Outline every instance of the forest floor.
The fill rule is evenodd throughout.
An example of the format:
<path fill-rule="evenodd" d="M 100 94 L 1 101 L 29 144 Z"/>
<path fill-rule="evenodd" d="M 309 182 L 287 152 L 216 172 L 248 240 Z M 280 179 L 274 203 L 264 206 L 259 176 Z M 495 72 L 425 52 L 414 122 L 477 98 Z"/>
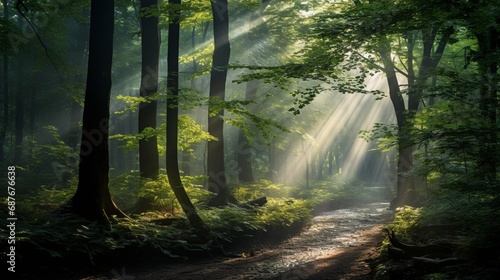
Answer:
<path fill-rule="evenodd" d="M 357 279 L 370 279 L 370 270 L 369 261 L 378 256 L 378 249 L 384 237 L 382 227 L 392 219 L 392 212 L 385 209 L 389 206 L 385 203 L 376 203 L 358 207 L 353 207 L 321 213 L 312 219 L 311 224 L 298 235 L 277 244 L 255 244 L 239 247 L 233 257 L 215 257 L 203 260 L 193 260 L 180 263 L 141 265 L 136 266 L 130 265 L 114 269 L 103 275 L 80 278 L 85 280 L 96 279 L 100 280 L 117 279 L 137 280 L 148 279 L 281 279 Z"/>

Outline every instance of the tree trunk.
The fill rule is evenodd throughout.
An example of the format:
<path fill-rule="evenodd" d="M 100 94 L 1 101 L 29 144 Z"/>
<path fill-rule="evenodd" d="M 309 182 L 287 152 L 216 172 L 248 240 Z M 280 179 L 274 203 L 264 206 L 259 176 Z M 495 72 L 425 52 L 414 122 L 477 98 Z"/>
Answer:
<path fill-rule="evenodd" d="M 171 23 L 169 24 L 168 35 L 168 65 L 167 84 L 170 94 L 167 104 L 167 128 L 166 137 L 167 141 L 166 156 L 166 165 L 168 179 L 174 193 L 186 216 L 192 227 L 196 229 L 200 238 L 206 238 L 208 233 L 208 229 L 204 224 L 187 194 L 183 186 L 180 176 L 178 161 L 178 109 L 179 77 L 178 78 L 179 61 L 180 11 L 170 14 Z M 169 5 L 180 5 L 182 0 L 169 0 Z"/>
<path fill-rule="evenodd" d="M 279 165 L 278 167 L 277 152 L 278 154 L 277 148 L 274 147 L 274 139 L 271 139 L 271 142 L 268 149 L 268 159 L 269 163 L 268 174 L 267 176 L 269 181 L 275 182 L 279 179 L 277 175 L 278 175 Z"/>
<path fill-rule="evenodd" d="M 141 73 L 140 96 L 147 98 L 156 93 L 158 89 L 158 70 L 159 52 L 160 44 L 159 39 L 158 20 L 158 16 L 142 16 L 140 20 L 141 24 L 142 44 L 142 64 Z M 156 179 L 159 172 L 159 159 L 156 136 L 139 140 L 139 168 L 141 177 L 144 178 Z M 156 128 L 156 120 L 157 104 L 156 100 L 152 100 L 140 104 L 139 109 L 139 134 L 147 128 Z M 155 7 L 159 1 L 155 0 L 143 0 L 141 3 L 141 9 Z"/>
<path fill-rule="evenodd" d="M 81 134 L 81 129 L 79 122 L 82 118 L 82 105 L 77 101 L 84 97 L 85 91 L 84 84 L 85 82 L 83 74 L 87 63 L 88 55 L 89 23 L 75 21 L 76 26 L 75 31 L 78 35 L 76 42 L 72 47 L 72 62 L 76 70 L 72 78 L 74 82 L 78 85 L 70 95 L 70 104 L 69 129 L 67 141 L 69 147 L 76 152 L 78 148 L 79 138 Z M 68 181 L 72 175 L 77 173 L 78 169 L 75 158 L 68 154 L 68 157 L 66 161 L 67 167 L 64 171 L 61 178 L 64 183 Z M 81 16 L 88 18 L 90 15 L 88 8 L 84 8 L 81 13 Z"/>
<path fill-rule="evenodd" d="M 240 182 L 253 182 L 255 181 L 253 173 L 252 162 L 251 164 L 253 150 L 249 142 L 241 130 L 238 135 L 237 158 L 237 162 L 239 169 L 238 177 Z M 255 100 L 256 98 L 259 81 L 249 81 L 246 85 L 246 89 L 245 100 Z"/>
<path fill-rule="evenodd" d="M 73 99 L 71 100 L 70 117 L 70 125 L 68 137 L 68 146 L 76 150 L 77 149 L 78 141 L 78 137 L 80 129 L 78 123 L 81 118 L 81 114 L 82 110 L 81 106 L 78 102 Z"/>
<path fill-rule="evenodd" d="M 333 175 L 334 165 L 333 167 L 334 157 L 334 153 L 333 144 L 330 148 L 328 155 L 328 168 L 327 173 L 330 177 L 331 176 Z"/>
<path fill-rule="evenodd" d="M 210 96 L 211 102 L 225 101 L 225 91 L 227 75 L 227 70 L 230 54 L 229 29 L 229 24 L 227 0 L 217 0 L 211 2 L 213 18 L 214 42 L 214 49 L 212 67 L 210 81 Z M 208 202 L 208 205 L 215 206 L 227 205 L 229 203 L 236 203 L 236 201 L 230 192 L 226 182 L 226 174 L 224 160 L 224 147 L 223 130 L 224 122 L 222 118 L 224 111 L 213 112 L 213 108 L 209 108 L 208 127 L 208 132 L 218 140 L 214 141 L 208 141 L 208 147 L 207 160 L 208 190 L 218 194 L 215 198 Z"/>
<path fill-rule="evenodd" d="M 114 204 L 108 188 L 109 176 L 108 130 L 111 82 L 111 70 L 113 50 L 114 6 L 114 0 L 91 0 L 91 9 L 88 71 L 84 105 L 82 135 L 80 150 L 79 179 L 77 191 L 67 205 L 74 213 L 90 220 L 96 220 L 101 223 L 109 224 L 109 215 L 127 216 Z"/>
<path fill-rule="evenodd" d="M 77 70 L 73 78 L 76 83 L 82 84 L 86 81 L 83 80 L 82 73 L 84 72 L 88 57 L 88 47 L 89 27 L 87 23 L 77 22 L 77 26 L 76 29 L 79 34 L 76 43 L 73 47 L 73 54 L 74 58 L 73 62 Z M 78 86 L 78 94 L 75 96 L 71 96 L 71 101 L 69 131 L 67 143 L 70 147 L 76 150 L 78 143 L 80 131 L 80 127 L 78 124 L 82 117 L 82 106 L 77 102 L 81 93 L 83 96 L 85 90 L 82 86 L 80 93 L 80 89 Z M 88 9 L 84 9 L 82 12 L 82 17 L 88 17 L 89 13 Z"/>
<path fill-rule="evenodd" d="M 498 90 L 498 61 L 495 54 L 499 51 L 499 33 L 495 27 L 485 27 L 482 33 L 476 34 L 479 48 L 479 57 L 481 58 L 478 62 L 479 74 L 481 78 L 480 97 L 480 106 L 483 119 L 482 123 L 481 142 L 480 157 L 479 164 L 488 184 L 495 185 L 497 178 L 497 157 L 498 150 L 497 135 L 498 131 L 497 124 Z"/>
<path fill-rule="evenodd" d="M 400 89 L 394 66 L 390 57 L 391 49 L 389 43 L 386 41 L 381 43 L 379 52 L 384 66 L 384 70 L 389 87 L 389 94 L 395 111 L 399 133 L 398 144 L 397 184 L 397 192 L 396 196 L 391 203 L 391 208 L 396 208 L 408 204 L 412 204 L 412 199 L 411 195 L 414 189 L 413 178 L 409 178 L 407 172 L 413 167 L 412 147 L 409 143 L 408 135 L 406 132 L 406 110 L 403 98 Z"/>
<path fill-rule="evenodd" d="M 16 95 L 15 96 L 15 135 L 14 158 L 14 162 L 17 164 L 21 164 L 23 150 L 24 126 L 24 94 L 25 88 L 23 79 L 27 77 L 24 76 L 23 61 L 24 63 L 24 56 L 18 56 L 17 74 L 18 82 Z"/>
<path fill-rule="evenodd" d="M 37 107 L 36 96 L 36 89 L 33 84 L 32 86 L 31 84 L 29 99 L 29 104 L 30 102 L 29 109 L 30 107 L 29 114 L 29 118 L 27 124 L 27 131 L 30 139 L 27 154 L 29 157 L 28 161 L 33 159 L 33 155 L 34 141 L 31 139 L 34 139 L 35 135 L 35 127 Z"/>
<path fill-rule="evenodd" d="M 451 34 L 453 33 L 453 28 L 445 29 L 436 48 L 434 45 L 438 29 L 433 27 L 430 31 L 422 30 L 423 46 L 422 58 L 419 69 L 418 77 L 408 79 L 412 82 L 408 83 L 409 88 L 408 111 L 407 119 L 413 117 L 418 110 L 423 94 L 425 83 L 426 85 L 427 80 L 433 76 L 444 52 Z M 414 76 L 413 71 L 409 71 L 409 77 L 411 73 Z"/>
<path fill-rule="evenodd" d="M 245 137 L 244 133 L 241 130 L 238 135 L 238 139 L 237 162 L 239 169 L 238 177 L 240 182 L 255 182 L 251 161 L 252 159 L 253 150 L 249 142 Z M 253 11 L 248 23 L 250 27 L 246 37 L 248 41 L 259 40 L 263 38 L 266 34 L 262 32 L 255 31 L 255 27 L 260 26 L 265 26 L 266 24 L 262 17 L 262 13 L 268 4 L 269 0 L 264 0 L 259 10 Z M 258 87 L 259 87 L 260 81 L 256 80 L 251 80 L 246 83 L 246 87 L 245 100 L 249 101 L 256 100 Z M 250 60 L 256 56 L 251 53 L 248 54 L 249 59 L 248 64 L 250 65 L 254 64 Z M 253 111 L 255 106 L 250 106 L 249 110 Z M 250 69 L 248 75 L 252 72 Z M 258 21 L 258 24 L 254 23 Z"/>

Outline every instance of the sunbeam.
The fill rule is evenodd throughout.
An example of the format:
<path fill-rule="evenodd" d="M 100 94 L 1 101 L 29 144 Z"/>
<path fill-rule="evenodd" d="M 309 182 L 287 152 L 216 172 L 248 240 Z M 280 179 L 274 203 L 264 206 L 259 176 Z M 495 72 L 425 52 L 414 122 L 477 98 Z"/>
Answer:
<path fill-rule="evenodd" d="M 391 113 L 392 109 L 390 99 L 375 100 L 373 96 L 360 94 L 348 95 L 337 93 L 323 95 L 337 100 L 336 105 L 328 112 L 327 117 L 308 133 L 314 138 L 314 145 L 310 145 L 305 152 L 302 147 L 302 140 L 294 144 L 293 151 L 299 151 L 296 155 L 288 158 L 288 162 L 283 163 L 280 173 L 285 175 L 285 183 L 295 183 L 305 180 L 305 171 L 309 162 L 304 159 L 304 151 L 309 158 L 315 158 L 325 151 L 331 150 L 333 146 L 342 149 L 337 155 L 336 164 L 342 178 L 361 177 L 376 183 L 380 178 L 373 177 L 383 172 L 384 166 L 387 167 L 387 160 L 372 150 L 374 145 L 358 137 L 358 131 L 371 129 L 374 123 L 380 122 L 387 123 L 392 123 Z M 367 89 L 374 90 L 387 91 L 385 80 L 380 73 L 367 79 L 366 83 Z M 368 171 L 373 176 L 359 176 Z M 316 102 L 323 102 L 319 98 Z"/>

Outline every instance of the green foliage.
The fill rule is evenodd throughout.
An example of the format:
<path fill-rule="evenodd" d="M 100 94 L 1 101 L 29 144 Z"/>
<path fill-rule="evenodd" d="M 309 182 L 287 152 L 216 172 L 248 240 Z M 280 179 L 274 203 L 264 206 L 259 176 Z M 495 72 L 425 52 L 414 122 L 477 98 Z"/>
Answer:
<path fill-rule="evenodd" d="M 211 231 L 212 235 L 221 240 L 230 241 L 237 237 L 248 234 L 254 234 L 260 232 L 272 230 L 274 228 L 288 228 L 299 223 L 304 223 L 310 219 L 312 204 L 305 200 L 286 198 L 268 198 L 267 204 L 262 207 L 254 208 L 247 208 L 232 206 L 223 208 L 203 209 L 198 212 Z"/>
<path fill-rule="evenodd" d="M 212 56 L 214 49 L 214 48 L 213 44 L 206 44 L 197 51 L 196 52 L 188 53 L 179 57 L 179 63 L 184 64 L 192 63 L 192 61 L 196 61 L 197 65 L 201 67 L 202 71 L 198 73 L 195 74 L 198 75 L 207 74 L 210 72 L 210 68 L 212 64 Z"/>
<path fill-rule="evenodd" d="M 179 150 L 193 152 L 192 147 L 194 145 L 205 141 L 214 140 L 216 139 L 205 131 L 204 132 L 203 126 L 197 123 L 188 115 L 180 115 L 178 121 L 179 128 L 178 139 L 178 143 Z M 135 135 L 125 134 L 119 134 L 111 135 L 109 139 L 116 139 L 125 144 L 119 147 L 126 151 L 130 151 L 138 149 L 140 140 L 145 140 L 156 136 L 158 139 L 158 149 L 160 156 L 165 155 L 166 149 L 166 123 L 162 122 L 156 129 L 150 127 L 146 128 L 141 132 Z"/>
<path fill-rule="evenodd" d="M 388 228 L 395 231 L 398 237 L 411 243 L 427 243 L 437 240 L 449 239 L 451 243 L 458 244 L 457 250 L 465 257 L 470 258 L 481 258 L 480 254 L 484 254 L 485 249 L 492 259 L 500 259 L 498 252 L 500 245 L 496 237 L 500 232 L 498 204 L 498 195 L 486 195 L 482 192 L 466 193 L 456 190 L 444 189 L 429 200 L 425 207 L 419 208 L 406 207 L 399 208 L 394 220 Z M 444 228 L 439 230 L 439 226 Z"/>
<path fill-rule="evenodd" d="M 218 140 L 207 132 L 203 128 L 203 126 L 197 123 L 188 115 L 180 115 L 178 118 L 179 132 L 179 136 L 178 149 L 182 151 L 189 151 L 192 155 L 194 151 L 192 148 L 195 144 L 213 140 Z"/>
<path fill-rule="evenodd" d="M 212 235 L 218 240 L 232 241 L 235 237 L 252 231 L 263 230 L 264 228 L 256 223 L 255 224 L 256 212 L 253 210 L 235 206 L 228 206 L 230 207 L 207 209 L 209 210 L 199 210 L 199 214 L 202 219 L 210 230 Z"/>
<path fill-rule="evenodd" d="M 396 147 L 398 143 L 398 139 L 399 131 L 397 126 L 393 124 L 389 124 L 375 123 L 372 130 L 361 130 L 358 136 L 368 142 L 373 141 L 377 141 L 377 149 L 383 152 L 389 152 L 392 148 Z"/>
<path fill-rule="evenodd" d="M 119 175 L 111 176 L 109 183 L 109 188 L 115 202 L 124 210 L 130 210 L 134 209 L 134 204 L 137 200 L 139 196 L 139 189 L 141 184 L 141 180 L 138 170 L 130 170 L 129 172 L 125 173 Z"/>
<path fill-rule="evenodd" d="M 181 209 L 169 184 L 168 177 L 164 174 L 160 174 L 156 180 L 148 179 L 141 179 L 138 175 L 138 170 L 133 171 L 115 177 L 110 180 L 110 190 L 116 203 L 123 209 L 129 210 L 134 212 L 157 211 L 167 213 L 178 214 Z M 194 204 L 199 204 L 208 200 L 213 194 L 204 189 L 201 184 L 204 180 L 204 176 L 180 176 L 186 191 Z"/>
<path fill-rule="evenodd" d="M 162 255 L 170 257 L 180 257 L 172 251 L 183 251 L 187 252 L 197 250 L 206 249 L 203 244 L 199 245 L 186 241 L 193 235 L 188 232 L 179 229 L 175 227 L 161 226 L 151 223 L 144 219 L 122 220 L 115 224 L 111 232 L 95 223 L 91 223 L 71 214 L 58 214 L 42 222 L 24 224 L 21 230 L 17 232 L 16 239 L 20 253 L 26 261 L 37 262 L 41 267 L 53 265 L 56 261 L 59 265 L 58 270 L 74 264 L 70 263 L 76 259 L 82 260 L 78 264 L 81 268 L 90 267 L 98 263 L 113 263 L 108 260 L 121 261 L 125 256 L 130 254 L 148 256 L 155 256 Z M 3 238 L 5 232 L 0 232 Z"/>
<path fill-rule="evenodd" d="M 166 175 L 160 175 L 158 179 L 153 181 L 147 182 L 142 186 L 138 197 L 145 196 L 153 197 L 154 200 L 161 205 L 171 205 L 168 209 L 173 211 L 175 209 L 180 210 L 181 208 L 177 201 L 169 183 Z M 180 176 L 184 187 L 193 204 L 197 205 L 198 204 L 203 203 L 209 199 L 213 194 L 207 191 L 200 183 L 203 182 L 204 176 Z"/>
<path fill-rule="evenodd" d="M 415 208 L 408 206 L 407 206 L 397 209 L 397 212 L 393 221 L 388 227 L 389 229 L 394 231 L 398 235 L 405 239 L 411 239 L 410 233 L 419 224 L 422 217 L 421 208 Z"/>
<path fill-rule="evenodd" d="M 42 131 L 47 134 L 47 138 L 42 145 L 33 140 L 23 148 L 30 150 L 29 161 L 18 167 L 25 174 L 29 174 L 29 176 L 24 176 L 20 178 L 20 182 L 26 187 L 22 189 L 21 193 L 32 191 L 36 192 L 40 186 L 54 186 L 65 187 L 68 185 L 73 184 L 76 179 L 77 173 L 76 167 L 78 163 L 79 155 L 76 149 L 69 146 L 62 140 L 58 129 L 53 126 L 45 126 Z"/>
<path fill-rule="evenodd" d="M 483 192 L 464 193 L 456 190 L 443 190 L 440 194 L 435 196 L 422 211 L 422 224 L 455 224 L 459 226 L 461 230 L 461 234 L 458 240 L 469 247 L 469 250 L 473 251 L 480 248 L 500 248 L 500 244 L 495 237 L 500 233 L 500 214 L 498 210 L 498 195 L 493 193 L 488 195 Z"/>
<path fill-rule="evenodd" d="M 252 101 L 248 101 L 232 100 L 228 101 L 222 100 L 217 97 L 207 99 L 208 101 L 210 110 L 209 115 L 213 117 L 220 112 L 225 111 L 229 113 L 231 117 L 224 117 L 225 122 L 241 129 L 245 133 L 246 139 L 252 142 L 255 137 L 255 132 L 250 134 L 250 125 L 254 125 L 262 135 L 265 140 L 269 140 L 274 135 L 276 131 L 283 132 L 289 132 L 288 128 L 282 125 L 270 118 L 262 116 L 251 111 L 245 106 L 254 102 Z"/>
<path fill-rule="evenodd" d="M 299 199 L 281 198 L 268 199 L 268 203 L 260 210 L 260 214 L 257 219 L 257 224 L 268 227 L 277 226 L 285 226 L 290 227 L 295 223 L 307 221 L 311 216 L 312 203 L 309 201 Z"/>
<path fill-rule="evenodd" d="M 292 197 L 297 191 L 298 187 L 289 186 L 282 184 L 277 184 L 267 180 L 262 179 L 255 183 L 241 184 L 232 189 L 235 197 L 238 201 L 249 201 L 263 196 L 270 197 Z"/>
<path fill-rule="evenodd" d="M 430 107 L 423 110 L 417 114 L 414 123 L 413 138 L 424 150 L 414 156 L 418 160 L 417 173 L 429 178 L 429 183 L 436 186 L 468 188 L 475 189 L 483 179 L 483 170 L 480 164 L 483 139 L 489 132 L 482 123 L 486 122 L 476 108 L 460 101 L 444 100 Z"/>
<path fill-rule="evenodd" d="M 363 188 L 334 185 L 325 182 L 305 191 L 300 187 L 277 184 L 264 180 L 254 184 L 247 184 L 235 187 L 234 192 L 240 201 L 250 200 L 264 195 L 268 197 L 268 203 L 262 207 L 245 207 L 233 206 L 207 209 L 201 206 L 212 195 L 201 186 L 204 176 L 183 176 L 182 179 L 189 196 L 199 209 L 200 216 L 211 230 L 210 238 L 218 241 L 200 243 L 193 231 L 189 229 L 172 192 L 165 175 L 160 175 L 158 179 L 140 181 L 137 170 L 110 179 L 110 190 L 114 199 L 123 209 L 132 210 L 136 206 L 132 203 L 138 198 L 151 198 L 154 207 L 151 211 L 136 215 L 132 215 L 133 219 L 120 219 L 113 224 L 111 232 L 98 225 L 67 214 L 53 212 L 69 199 L 76 189 L 76 181 L 68 188 L 61 189 L 44 187 L 31 199 L 23 199 L 22 209 L 18 212 L 20 217 L 26 215 L 26 222 L 17 236 L 20 248 L 25 248 L 18 253 L 27 259 L 34 258 L 41 258 L 40 265 L 49 267 L 56 261 L 60 267 L 70 266 L 75 258 L 81 260 L 78 264 L 81 268 L 105 263 L 110 260 L 121 262 L 126 256 L 143 257 L 155 256 L 173 258 L 190 256 L 191 252 L 209 250 L 221 242 L 230 242 L 240 238 L 247 238 L 251 235 L 274 234 L 282 233 L 308 222 L 311 216 L 311 212 L 318 204 L 326 201 L 335 205 L 335 200 L 358 196 Z M 166 226 L 159 224 L 167 218 L 174 218 L 173 224 Z M 0 238 L 6 238 L 7 231 L 3 228 L 0 232 Z M 38 209 L 36 218 L 32 214 L 33 209 Z"/>
<path fill-rule="evenodd" d="M 148 97 L 138 96 L 125 96 L 120 94 L 116 96 L 116 99 L 124 102 L 126 104 L 123 106 L 121 106 L 122 110 L 118 111 L 115 111 L 114 114 L 119 115 L 123 114 L 128 111 L 135 112 L 136 112 L 140 105 L 140 104 L 149 103 L 158 99 L 159 95 L 160 94 L 154 94 L 146 96 Z"/>
<path fill-rule="evenodd" d="M 313 184 L 312 188 L 306 188 L 304 187 L 298 190 L 297 196 L 305 199 L 309 199 L 313 201 L 317 204 L 327 201 L 332 201 L 339 198 L 344 196 L 343 193 L 346 190 L 342 186 L 335 184 L 331 182 L 318 182 Z M 354 186 L 349 186 L 350 188 Z"/>

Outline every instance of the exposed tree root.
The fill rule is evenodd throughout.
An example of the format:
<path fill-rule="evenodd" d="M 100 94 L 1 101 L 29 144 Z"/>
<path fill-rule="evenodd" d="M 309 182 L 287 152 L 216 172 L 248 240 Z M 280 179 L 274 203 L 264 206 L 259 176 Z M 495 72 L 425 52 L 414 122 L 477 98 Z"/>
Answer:
<path fill-rule="evenodd" d="M 460 264 L 468 262 L 466 259 L 452 258 L 450 257 L 457 245 L 450 243 L 444 243 L 424 245 L 416 245 L 404 243 L 398 240 L 394 232 L 386 229 L 391 244 L 388 248 L 388 254 L 391 259 L 398 260 L 409 260 L 413 261 L 415 266 L 426 270 L 427 271 L 435 271 L 447 266 Z"/>

